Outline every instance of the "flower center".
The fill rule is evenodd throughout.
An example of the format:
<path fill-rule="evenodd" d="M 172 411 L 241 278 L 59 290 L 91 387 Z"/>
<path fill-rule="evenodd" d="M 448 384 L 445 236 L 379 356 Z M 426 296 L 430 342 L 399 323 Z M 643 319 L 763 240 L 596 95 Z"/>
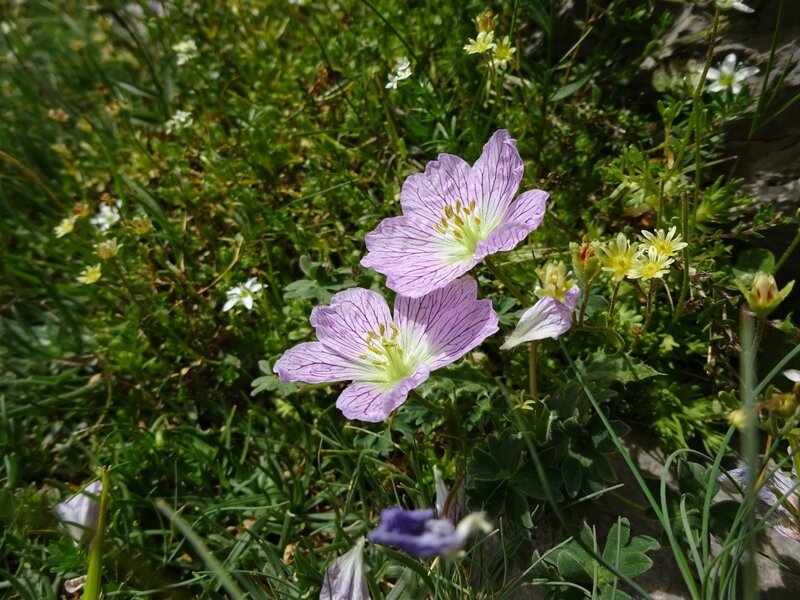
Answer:
<path fill-rule="evenodd" d="M 394 384 L 412 375 L 415 370 L 404 355 L 404 351 L 399 345 L 397 341 L 399 334 L 398 328 L 391 322 L 388 326 L 381 322 L 377 331 L 368 331 L 365 336 L 367 353 L 358 357 L 381 369 L 381 375 L 380 380 L 390 384 Z"/>
<path fill-rule="evenodd" d="M 733 73 L 722 73 L 719 78 L 719 82 L 721 86 L 729 87 L 734 84 L 735 78 Z"/>
<path fill-rule="evenodd" d="M 476 200 L 469 201 L 469 206 L 464 205 L 458 198 L 455 202 L 444 207 L 443 214 L 440 220 L 434 224 L 434 229 L 443 236 L 453 236 L 464 248 L 469 255 L 474 254 L 478 242 L 485 239 L 482 229 L 481 220 L 475 213 Z"/>

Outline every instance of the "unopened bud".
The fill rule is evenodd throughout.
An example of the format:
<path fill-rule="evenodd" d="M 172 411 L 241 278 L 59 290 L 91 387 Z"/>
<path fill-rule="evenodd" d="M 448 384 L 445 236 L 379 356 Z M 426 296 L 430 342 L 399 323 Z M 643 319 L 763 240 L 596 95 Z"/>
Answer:
<path fill-rule="evenodd" d="M 744 296 L 751 310 L 757 317 L 764 318 L 768 316 L 790 293 L 794 285 L 794 281 L 789 282 L 782 290 L 779 290 L 776 281 L 772 275 L 760 271 L 755 274 L 750 290 L 746 289 L 739 281 L 737 285 Z"/>
<path fill-rule="evenodd" d="M 571 241 L 570 247 L 572 267 L 575 274 L 583 285 L 587 286 L 600 271 L 601 267 L 599 258 L 596 252 L 595 243 L 589 241 L 585 236 L 580 244 Z"/>
<path fill-rule="evenodd" d="M 494 30 L 493 20 L 494 16 L 491 11 L 486 11 L 482 13 L 475 19 L 478 32 L 486 32 Z"/>
<path fill-rule="evenodd" d="M 797 405 L 796 399 L 794 393 L 771 393 L 763 406 L 770 411 L 785 419 L 792 417 L 794 415 Z"/>
<path fill-rule="evenodd" d="M 112 238 L 99 243 L 95 247 L 98 257 L 102 260 L 108 260 L 114 258 L 118 255 L 119 251 L 122 246 L 117 242 L 116 238 Z"/>

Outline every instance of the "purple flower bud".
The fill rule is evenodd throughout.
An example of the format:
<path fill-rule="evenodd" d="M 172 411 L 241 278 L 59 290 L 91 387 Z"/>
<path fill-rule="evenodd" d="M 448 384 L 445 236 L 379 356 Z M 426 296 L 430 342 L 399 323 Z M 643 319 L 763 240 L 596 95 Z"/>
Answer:
<path fill-rule="evenodd" d="M 435 519 L 433 509 L 406 510 L 397 506 L 382 511 L 378 527 L 369 533 L 369 540 L 378 544 L 395 546 L 416 557 L 449 556 L 463 549 L 468 539 L 477 528 L 487 532 L 492 528 L 485 520 L 481 513 L 473 513 L 464 518 L 457 527 L 448 519 Z"/>

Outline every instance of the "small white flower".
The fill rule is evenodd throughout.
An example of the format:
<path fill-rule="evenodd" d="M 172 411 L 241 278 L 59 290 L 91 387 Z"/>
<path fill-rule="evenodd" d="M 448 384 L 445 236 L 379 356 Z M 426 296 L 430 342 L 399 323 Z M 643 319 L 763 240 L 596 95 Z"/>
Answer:
<path fill-rule="evenodd" d="M 238 304 L 240 304 L 248 310 L 252 310 L 254 303 L 254 294 L 259 292 L 265 287 L 255 278 L 251 278 L 241 285 L 232 288 L 226 291 L 227 299 L 222 309 L 224 313 L 228 311 Z"/>
<path fill-rule="evenodd" d="M 388 89 L 396 89 L 398 82 L 409 78 L 412 74 L 409 58 L 405 57 L 397 59 L 393 72 L 389 74 L 388 79 L 389 80 L 385 87 Z"/>
<path fill-rule="evenodd" d="M 92 266 L 86 266 L 76 279 L 77 282 L 86 285 L 90 285 L 95 283 L 101 279 L 102 275 L 102 268 L 100 263 Z"/>
<path fill-rule="evenodd" d="M 12 32 L 15 28 L 14 24 L 10 22 L 6 21 L 2 21 L 1 23 L 0 21 L 0 32 L 5 35 L 7 35 Z"/>
<path fill-rule="evenodd" d="M 714 93 L 723 91 L 729 87 L 734 95 L 738 95 L 742 89 L 742 82 L 758 73 L 759 69 L 755 67 L 737 67 L 737 56 L 733 53 L 729 53 L 724 59 L 719 68 L 709 68 L 707 75 L 707 80 L 711 83 L 708 87 L 708 91 Z"/>
<path fill-rule="evenodd" d="M 496 45 L 494 41 L 494 31 L 480 31 L 475 39 L 469 39 L 469 43 L 464 46 L 463 48 L 468 54 L 485 53 L 495 49 Z"/>
<path fill-rule="evenodd" d="M 80 492 L 64 502 L 55 505 L 55 512 L 76 545 L 90 540 L 97 526 L 99 515 L 99 497 L 102 491 L 102 482 L 98 480 L 87 486 Z"/>
<path fill-rule="evenodd" d="M 186 111 L 178 110 L 172 116 L 165 124 L 165 129 L 166 133 L 170 134 L 174 132 L 185 128 L 191 125 L 193 121 L 192 114 Z"/>
<path fill-rule="evenodd" d="M 716 3 L 719 9 L 722 10 L 734 9 L 741 12 L 748 13 L 753 13 L 754 9 L 737 0 L 716 0 Z"/>
<path fill-rule="evenodd" d="M 505 36 L 496 47 L 492 54 L 491 65 L 498 69 L 505 69 L 512 58 L 516 50 L 511 44 L 509 36 Z"/>
<path fill-rule="evenodd" d="M 121 206 L 121 200 L 117 199 L 112 207 L 104 203 L 100 205 L 99 212 L 94 216 L 89 219 L 89 221 L 98 231 L 103 232 L 107 231 L 120 220 L 120 214 L 119 210 Z"/>
<path fill-rule="evenodd" d="M 660 278 L 669 273 L 670 267 L 675 260 L 668 255 L 661 254 L 655 246 L 641 244 L 639 248 L 639 255 L 634 262 L 633 271 L 627 275 L 632 279 L 641 279 L 646 281 L 651 279 Z"/>
<path fill-rule="evenodd" d="M 55 226 L 53 230 L 56 237 L 60 238 L 71 233 L 74 229 L 75 224 L 77 219 L 77 215 L 71 215 L 61 220 L 59 224 Z"/>
<path fill-rule="evenodd" d="M 186 39 L 173 45 L 172 48 L 176 55 L 176 63 L 178 66 L 182 66 L 197 56 L 197 46 L 193 39 Z"/>

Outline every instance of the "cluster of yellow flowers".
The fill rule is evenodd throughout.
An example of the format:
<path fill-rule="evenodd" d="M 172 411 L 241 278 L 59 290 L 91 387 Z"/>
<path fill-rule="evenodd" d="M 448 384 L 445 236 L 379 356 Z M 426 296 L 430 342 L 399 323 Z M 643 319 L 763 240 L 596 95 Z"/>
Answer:
<path fill-rule="evenodd" d="M 486 54 L 490 65 L 497 69 L 505 69 L 516 51 L 516 49 L 511 43 L 509 36 L 504 37 L 498 41 L 495 40 L 495 34 L 493 26 L 493 16 L 491 12 L 486 12 L 477 17 L 476 21 L 478 32 L 476 38 L 468 40 L 468 43 L 464 46 L 464 50 L 469 54 Z"/>
<path fill-rule="evenodd" d="M 672 227 L 668 231 L 661 229 L 654 232 L 646 231 L 642 232 L 643 241 L 635 245 L 621 232 L 615 239 L 607 243 L 597 245 L 597 256 L 599 264 L 603 271 L 609 272 L 614 280 L 633 279 L 648 280 L 660 278 L 667 274 L 677 255 L 687 244 L 676 231 L 676 227 Z"/>

